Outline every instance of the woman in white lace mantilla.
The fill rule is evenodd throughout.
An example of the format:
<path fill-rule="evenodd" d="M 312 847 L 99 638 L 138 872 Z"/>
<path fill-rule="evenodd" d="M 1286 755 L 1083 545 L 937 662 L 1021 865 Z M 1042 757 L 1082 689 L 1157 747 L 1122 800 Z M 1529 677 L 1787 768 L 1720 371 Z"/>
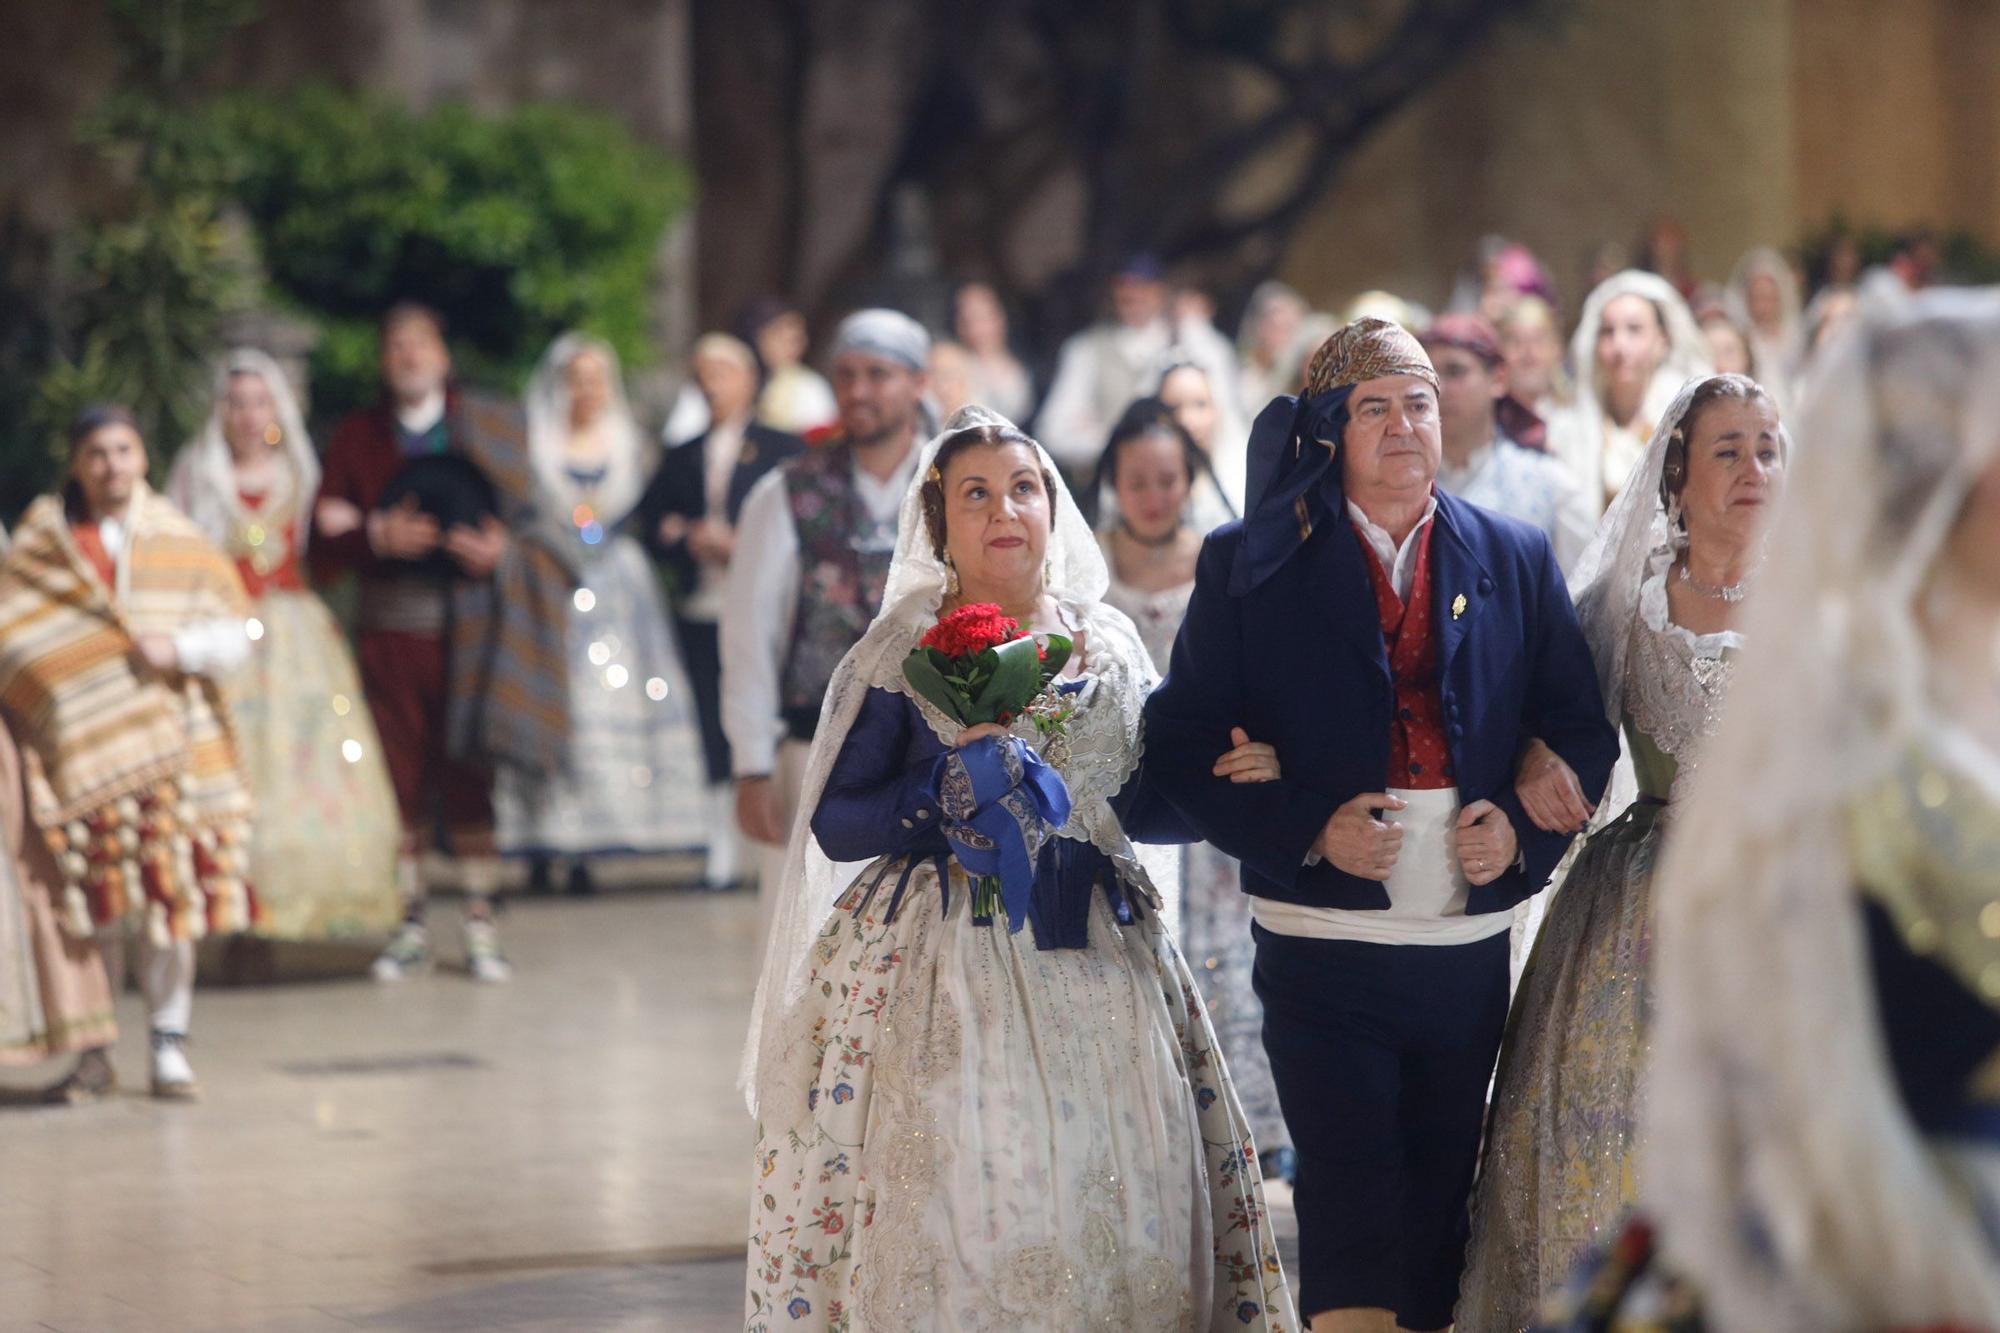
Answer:
<path fill-rule="evenodd" d="M 1751 635 L 1729 709 L 1686 804 L 1659 878 L 1658 1020 L 1647 1078 L 1644 1202 L 1660 1229 L 1662 1260 L 1698 1291 L 1707 1329 L 1785 1333 L 2000 1327 L 2000 933 L 1992 921 L 2000 891 L 2000 291 L 1932 289 L 1911 297 L 1865 296 L 1857 323 L 1834 338 L 1800 408 L 1804 448 L 1746 622 Z M 1591 1327 L 1633 1327 L 1651 1315 L 1632 1299 L 1633 1326 L 1599 1319 Z"/>
<path fill-rule="evenodd" d="M 1741 636 L 1733 626 L 1745 586 L 1761 557 L 1764 520 L 1780 492 L 1788 445 L 1769 394 L 1745 376 L 1719 375 L 1690 382 L 1672 403 L 1577 572 L 1578 610 L 1610 716 L 1625 732 L 1639 786 L 1638 798 L 1592 836 L 1551 904 L 1519 989 L 1497 1075 L 1457 1325 L 1470 1333 L 1515 1332 L 1533 1323 L 1546 1298 L 1616 1225 L 1637 1194 L 1639 1082 L 1648 1032 L 1653 867 L 1670 825 L 1667 815 L 1718 721 Z M 1573 831 L 1594 814 L 1567 767 L 1537 743 L 1530 744 L 1518 789 L 1529 816 L 1544 829 Z"/>
<path fill-rule="evenodd" d="M 1141 707 L 1155 675 L 1129 619 L 1104 604 L 1105 562 L 1080 514 L 1061 496 L 1048 455 L 1010 424 L 977 406 L 958 413 L 919 458 L 880 615 L 837 670 L 824 707 L 786 867 L 744 1069 L 758 1127 L 745 1320 L 748 1330 L 1296 1329 L 1243 1116 L 1188 969 L 1156 916 L 1156 899 L 1127 833 L 1160 832 L 1179 821 L 1137 784 Z M 1074 637 L 1081 661 L 1061 684 L 1076 705 L 1062 735 L 1040 743 L 1031 720 L 963 732 L 905 684 L 900 664 L 943 608 L 995 601 L 1031 631 Z M 1072 812 L 1039 849 L 1025 925 L 974 917 L 971 887 L 939 828 L 938 759 L 963 746 L 1015 752 L 1033 744 L 1067 784 Z M 1252 777 L 1270 752 L 1248 746 L 1232 753 Z"/>
<path fill-rule="evenodd" d="M 1618 498 L 1625 479 L 1634 472 L 1675 394 L 1689 379 L 1711 374 L 1707 345 L 1685 300 L 1669 282 L 1655 274 L 1628 269 L 1601 282 L 1587 298 L 1571 343 L 1572 363 L 1579 382 L 1574 405 L 1561 419 L 1551 422 L 1550 446 L 1602 511 Z"/>
<path fill-rule="evenodd" d="M 630 522 L 658 454 L 632 413 L 614 349 L 602 339 L 573 331 L 556 338 L 537 367 L 525 394 L 529 454 L 545 519 L 545 541 L 577 569 L 580 581 L 565 622 L 569 728 L 561 765 L 549 774 L 529 774 L 507 766 L 498 773 L 494 796 L 502 849 L 532 858 L 531 889 L 547 889 L 555 856 L 569 859 L 569 890 L 582 893 L 593 887 L 588 865 L 602 853 L 661 853 L 703 845 L 706 812 L 693 698 L 681 669 L 680 653 L 659 586 Z"/>

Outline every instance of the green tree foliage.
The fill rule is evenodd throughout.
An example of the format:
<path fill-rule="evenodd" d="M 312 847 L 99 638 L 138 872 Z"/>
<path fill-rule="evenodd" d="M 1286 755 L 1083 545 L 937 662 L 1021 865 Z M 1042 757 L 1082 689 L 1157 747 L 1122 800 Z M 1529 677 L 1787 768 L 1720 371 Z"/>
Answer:
<path fill-rule="evenodd" d="M 690 202 L 691 183 L 686 169 L 604 117 L 562 106 L 536 105 L 489 117 L 455 104 L 416 114 L 380 98 L 315 87 L 285 98 L 239 95 L 218 103 L 215 115 L 240 165 L 233 192 L 252 218 L 270 280 L 285 302 L 320 325 L 325 335 L 314 361 L 314 413 L 323 419 L 371 399 L 377 388 L 375 319 L 395 299 L 425 300 L 445 313 L 461 376 L 498 387 L 515 387 L 554 335 L 578 326 L 605 336 L 632 365 L 654 359 L 649 318 L 658 245 L 668 223 Z"/>
<path fill-rule="evenodd" d="M 226 255 L 219 215 L 229 168 L 228 148 L 202 104 L 194 80 L 229 33 L 256 13 L 257 0 L 107 0 L 117 60 L 116 90 L 79 123 L 78 139 L 100 151 L 112 182 L 101 204 L 64 238 L 59 260 L 65 296 L 46 318 L 51 330 L 25 433 L 0 442 L 0 467 L 11 481 L 53 474 L 63 431 L 76 410 L 94 400 L 115 399 L 132 406 L 159 465 L 200 421 L 205 370 L 222 317 L 252 295 Z"/>

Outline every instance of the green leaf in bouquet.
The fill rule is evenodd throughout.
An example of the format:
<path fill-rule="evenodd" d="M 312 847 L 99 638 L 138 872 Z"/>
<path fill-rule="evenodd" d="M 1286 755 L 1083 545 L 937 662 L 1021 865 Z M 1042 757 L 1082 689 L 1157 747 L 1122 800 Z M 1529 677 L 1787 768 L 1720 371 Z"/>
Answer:
<path fill-rule="evenodd" d="M 1040 658 L 1037 644 L 1032 637 L 1022 637 L 981 653 L 981 659 L 993 657 L 994 665 L 991 677 L 973 698 L 973 715 L 979 721 L 996 721 L 1001 712 L 1015 713 L 1036 696 L 1040 687 Z"/>
<path fill-rule="evenodd" d="M 904 661 L 903 670 L 906 679 L 919 695 L 961 726 L 970 725 L 963 703 L 964 696 L 950 685 L 923 648 L 909 654 Z"/>
<path fill-rule="evenodd" d="M 1049 634 L 1045 646 L 1045 655 L 1040 665 L 1040 682 L 1045 686 L 1062 672 L 1073 651 L 1073 642 L 1069 637 L 1057 634 Z"/>

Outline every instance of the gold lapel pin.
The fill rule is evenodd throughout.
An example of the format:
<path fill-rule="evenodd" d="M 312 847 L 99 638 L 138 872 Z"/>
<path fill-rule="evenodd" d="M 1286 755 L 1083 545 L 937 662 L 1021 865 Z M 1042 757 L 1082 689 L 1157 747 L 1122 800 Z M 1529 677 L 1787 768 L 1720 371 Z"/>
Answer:
<path fill-rule="evenodd" d="M 1451 607 L 1451 613 L 1454 621 L 1458 620 L 1464 612 L 1467 606 L 1467 598 L 1461 593 L 1454 598 Z"/>

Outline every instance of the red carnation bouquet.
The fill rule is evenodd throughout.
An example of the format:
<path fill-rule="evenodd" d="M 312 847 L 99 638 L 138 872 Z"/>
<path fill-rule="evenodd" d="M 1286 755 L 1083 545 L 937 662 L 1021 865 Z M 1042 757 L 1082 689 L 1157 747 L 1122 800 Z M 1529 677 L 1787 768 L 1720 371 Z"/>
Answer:
<path fill-rule="evenodd" d="M 1044 739 L 1059 730 L 1073 710 L 1053 683 L 1066 664 L 1074 647 L 1070 638 L 1052 634 L 1041 644 L 994 604 L 978 603 L 963 606 L 945 616 L 924 635 L 902 664 L 905 677 L 921 696 L 965 728 L 986 722 L 1007 725 L 1024 712 L 1031 716 Z"/>

